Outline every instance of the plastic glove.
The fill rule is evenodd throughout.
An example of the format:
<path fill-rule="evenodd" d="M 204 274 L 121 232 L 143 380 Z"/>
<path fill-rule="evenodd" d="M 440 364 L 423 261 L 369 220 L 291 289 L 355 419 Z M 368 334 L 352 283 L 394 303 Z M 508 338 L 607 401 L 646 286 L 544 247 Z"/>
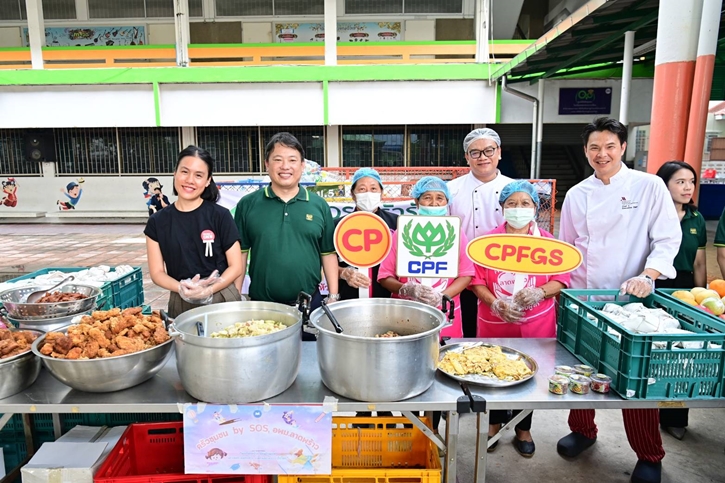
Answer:
<path fill-rule="evenodd" d="M 519 322 L 523 318 L 524 314 L 523 310 L 521 308 L 514 304 L 501 299 L 496 299 L 491 305 L 491 312 L 506 322 L 513 323 Z"/>
<path fill-rule="evenodd" d="M 651 279 L 643 275 L 638 275 L 640 276 L 633 277 L 627 280 L 621 285 L 619 294 L 622 295 L 629 294 L 641 298 L 646 297 L 652 293 L 655 287 L 654 280 Z"/>
<path fill-rule="evenodd" d="M 436 307 L 440 305 L 442 301 L 442 295 L 431 287 L 417 283 L 413 281 L 407 281 L 399 290 L 399 295 L 403 297 L 424 303 Z"/>
<path fill-rule="evenodd" d="M 340 278 L 346 281 L 350 287 L 355 288 L 368 288 L 370 284 L 370 279 L 364 274 L 359 271 L 353 267 L 345 267 L 340 273 Z"/>
<path fill-rule="evenodd" d="M 536 287 L 527 287 L 514 294 L 513 303 L 524 310 L 528 310 L 538 305 L 545 297 L 545 292 L 542 288 Z"/>
<path fill-rule="evenodd" d="M 185 279 L 179 282 L 179 294 L 183 300 L 193 304 L 199 304 L 203 305 L 210 304 L 213 299 L 213 285 L 223 280 L 220 276 L 216 269 L 208 278 L 201 279 L 198 273 L 191 279 Z"/>

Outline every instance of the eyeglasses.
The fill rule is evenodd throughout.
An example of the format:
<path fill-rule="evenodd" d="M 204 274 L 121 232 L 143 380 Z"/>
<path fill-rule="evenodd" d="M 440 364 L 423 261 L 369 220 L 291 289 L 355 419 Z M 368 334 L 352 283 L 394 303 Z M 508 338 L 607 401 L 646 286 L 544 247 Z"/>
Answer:
<path fill-rule="evenodd" d="M 488 147 L 483 150 L 472 150 L 468 152 L 469 157 L 473 159 L 477 159 L 481 157 L 482 153 L 485 157 L 490 157 L 495 154 L 495 153 L 498 148 L 499 147 Z"/>

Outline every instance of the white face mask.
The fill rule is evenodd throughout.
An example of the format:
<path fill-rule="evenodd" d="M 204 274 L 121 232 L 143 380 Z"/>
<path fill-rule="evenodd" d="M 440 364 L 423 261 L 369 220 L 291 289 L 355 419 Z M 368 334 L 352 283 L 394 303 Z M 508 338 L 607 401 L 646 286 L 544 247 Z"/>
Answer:
<path fill-rule="evenodd" d="M 536 212 L 534 208 L 506 208 L 504 211 L 504 218 L 506 222 L 516 229 L 520 229 L 524 227 L 534 220 Z"/>
<path fill-rule="evenodd" d="M 377 192 L 366 192 L 362 193 L 355 194 L 356 205 L 359 210 L 369 212 L 373 212 L 381 206 L 381 193 Z"/>

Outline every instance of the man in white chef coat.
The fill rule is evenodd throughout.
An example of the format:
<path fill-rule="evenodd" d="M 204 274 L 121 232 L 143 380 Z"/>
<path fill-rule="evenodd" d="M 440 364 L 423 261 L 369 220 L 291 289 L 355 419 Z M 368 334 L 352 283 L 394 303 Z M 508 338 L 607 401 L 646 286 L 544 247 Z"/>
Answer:
<path fill-rule="evenodd" d="M 595 173 L 569 190 L 562 206 L 559 238 L 579 248 L 584 256 L 584 263 L 571 274 L 571 288 L 607 289 L 620 288 L 620 292 L 644 298 L 652 292 L 656 278 L 674 278 L 676 274 L 673 263 L 681 241 L 680 223 L 667 188 L 660 178 L 654 175 L 628 169 L 621 160 L 626 150 L 627 128 L 615 119 L 603 117 L 586 126 L 582 134 L 585 154 Z M 657 409 L 623 409 L 624 426 L 630 445 L 637 455 L 638 461 L 631 478 L 634 483 L 661 482 L 661 461 L 665 455 L 659 430 L 659 415 Z M 595 410 L 571 410 L 569 418 L 570 434 L 558 442 L 557 451 L 564 456 L 575 457 L 596 442 Z"/>
<path fill-rule="evenodd" d="M 487 128 L 480 128 L 472 131 L 464 138 L 463 145 L 466 160 L 471 172 L 466 175 L 447 182 L 452 198 L 449 204 L 449 215 L 461 217 L 461 227 L 469 241 L 494 229 L 504 221 L 501 207 L 498 200 L 501 189 L 514 180 L 501 174 L 498 167 L 501 156 L 501 141 L 499 136 L 494 130 Z M 474 293 L 465 289 L 460 295 L 462 321 L 464 337 L 476 337 L 477 313 L 478 300 Z"/>

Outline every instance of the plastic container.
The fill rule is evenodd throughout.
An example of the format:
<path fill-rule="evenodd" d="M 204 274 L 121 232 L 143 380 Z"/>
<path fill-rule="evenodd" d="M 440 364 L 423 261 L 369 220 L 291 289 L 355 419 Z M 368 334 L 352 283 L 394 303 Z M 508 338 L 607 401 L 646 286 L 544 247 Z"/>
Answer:
<path fill-rule="evenodd" d="M 579 374 L 573 374 L 569 379 L 569 388 L 571 392 L 577 394 L 581 395 L 585 395 L 590 392 L 591 380 L 590 378 Z"/>
<path fill-rule="evenodd" d="M 574 366 L 574 374 L 577 374 L 582 375 L 589 378 L 594 371 L 594 368 L 588 365 L 583 364 L 579 364 Z"/>
<path fill-rule="evenodd" d="M 557 365 L 559 366 L 555 366 L 555 374 L 562 375 L 566 377 L 568 377 L 574 373 L 574 369 L 570 366 L 564 365 Z"/>
<path fill-rule="evenodd" d="M 566 394 L 568 392 L 569 384 L 569 379 L 566 375 L 556 374 L 549 378 L 549 391 L 555 394 L 560 395 Z"/>
<path fill-rule="evenodd" d="M 441 483 L 441 465 L 436 446 L 405 417 L 377 417 L 373 418 L 355 417 L 333 417 L 332 452 L 332 475 L 279 475 L 276 479 L 280 483 Z"/>
<path fill-rule="evenodd" d="M 591 389 L 596 392 L 601 393 L 609 393 L 612 379 L 608 376 L 604 374 L 592 374 L 590 378 L 591 380 Z"/>
<path fill-rule="evenodd" d="M 184 474 L 183 422 L 130 424 L 94 477 L 94 483 L 171 483 L 175 482 L 192 483 L 271 483 L 271 476 L 263 475 L 202 475 Z"/>
<path fill-rule="evenodd" d="M 656 293 L 644 299 L 631 299 L 627 296 L 619 296 L 618 290 L 563 290 L 561 297 L 559 315 L 557 322 L 557 340 L 581 361 L 594 368 L 596 373 L 604 373 L 612 378 L 611 389 L 626 399 L 706 399 L 721 398 L 725 395 L 723 369 L 725 365 L 725 325 L 702 311 L 670 300 Z M 636 334 L 624 328 L 599 311 L 607 303 L 626 304 L 632 301 L 640 301 L 649 308 L 661 308 L 678 320 L 683 328 L 693 334 Z M 673 342 L 701 343 L 702 348 L 688 349 L 673 347 Z M 664 348 L 653 348 L 653 342 L 664 343 Z M 720 344 L 718 348 L 710 343 Z"/>

